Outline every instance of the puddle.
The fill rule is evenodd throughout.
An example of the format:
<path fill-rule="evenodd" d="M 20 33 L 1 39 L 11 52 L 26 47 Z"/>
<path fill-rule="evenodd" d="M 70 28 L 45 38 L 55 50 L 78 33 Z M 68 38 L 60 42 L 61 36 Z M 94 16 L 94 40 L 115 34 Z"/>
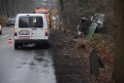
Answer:
<path fill-rule="evenodd" d="M 56 79 L 55 72 L 53 65 L 52 57 L 50 53 L 47 53 L 50 51 L 42 50 L 38 50 L 30 52 L 27 53 L 26 51 L 26 55 L 25 53 L 23 58 L 22 56 L 22 61 L 17 65 L 19 66 L 16 66 L 14 73 L 10 74 L 13 76 L 10 76 L 10 80 L 6 80 L 8 81 L 5 83 L 13 83 L 15 81 L 19 83 L 56 83 Z M 14 80 L 11 80 L 12 79 Z"/>
<path fill-rule="evenodd" d="M 33 66 L 36 65 L 32 60 L 29 65 Z"/>
<path fill-rule="evenodd" d="M 42 56 L 41 56 L 34 56 L 34 59 L 40 62 L 45 60 L 44 59 Z"/>

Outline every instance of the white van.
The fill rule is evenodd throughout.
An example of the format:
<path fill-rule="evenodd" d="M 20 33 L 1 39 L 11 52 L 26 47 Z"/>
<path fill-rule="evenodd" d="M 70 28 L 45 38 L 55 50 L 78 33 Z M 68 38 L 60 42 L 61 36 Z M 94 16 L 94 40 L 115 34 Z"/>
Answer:
<path fill-rule="evenodd" d="M 24 44 L 30 44 L 34 43 L 38 44 L 45 43 L 47 46 L 49 43 L 49 32 L 48 25 L 47 21 L 46 16 L 45 14 L 18 14 L 16 17 L 15 23 L 14 38 L 14 48 L 17 49 Z"/>

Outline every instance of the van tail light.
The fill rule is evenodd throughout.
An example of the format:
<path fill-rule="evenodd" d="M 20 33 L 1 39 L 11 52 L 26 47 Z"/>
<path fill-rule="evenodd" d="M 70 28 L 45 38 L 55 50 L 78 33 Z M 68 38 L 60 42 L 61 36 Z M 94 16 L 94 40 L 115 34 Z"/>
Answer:
<path fill-rule="evenodd" d="M 0 24 L 0 29 L 1 31 L 2 27 Z"/>
<path fill-rule="evenodd" d="M 48 28 L 46 28 L 45 31 L 45 36 L 48 36 Z"/>
<path fill-rule="evenodd" d="M 14 36 L 17 36 L 17 32 L 16 33 L 15 31 Z"/>
<path fill-rule="evenodd" d="M 14 36 L 17 36 L 17 29 L 14 29 Z"/>

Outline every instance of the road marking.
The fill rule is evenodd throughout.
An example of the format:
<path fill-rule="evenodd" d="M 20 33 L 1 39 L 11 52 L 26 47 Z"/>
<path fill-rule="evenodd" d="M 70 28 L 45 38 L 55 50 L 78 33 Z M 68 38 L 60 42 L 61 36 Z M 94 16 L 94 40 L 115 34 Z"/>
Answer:
<path fill-rule="evenodd" d="M 5 38 L 9 36 L 9 34 L 6 35 L 1 38 Z"/>

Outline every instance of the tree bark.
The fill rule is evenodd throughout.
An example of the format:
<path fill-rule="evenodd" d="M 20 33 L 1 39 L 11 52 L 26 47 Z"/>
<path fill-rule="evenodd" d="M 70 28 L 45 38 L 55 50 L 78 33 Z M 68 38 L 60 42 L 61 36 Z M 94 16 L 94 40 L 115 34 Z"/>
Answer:
<path fill-rule="evenodd" d="M 116 25 L 117 23 L 116 27 L 117 27 L 115 39 L 115 61 L 113 74 L 113 78 L 116 82 L 117 83 L 124 83 L 124 4 L 123 6 L 124 0 L 115 0 L 115 11 L 114 9 L 115 13 L 115 15 Z"/>

